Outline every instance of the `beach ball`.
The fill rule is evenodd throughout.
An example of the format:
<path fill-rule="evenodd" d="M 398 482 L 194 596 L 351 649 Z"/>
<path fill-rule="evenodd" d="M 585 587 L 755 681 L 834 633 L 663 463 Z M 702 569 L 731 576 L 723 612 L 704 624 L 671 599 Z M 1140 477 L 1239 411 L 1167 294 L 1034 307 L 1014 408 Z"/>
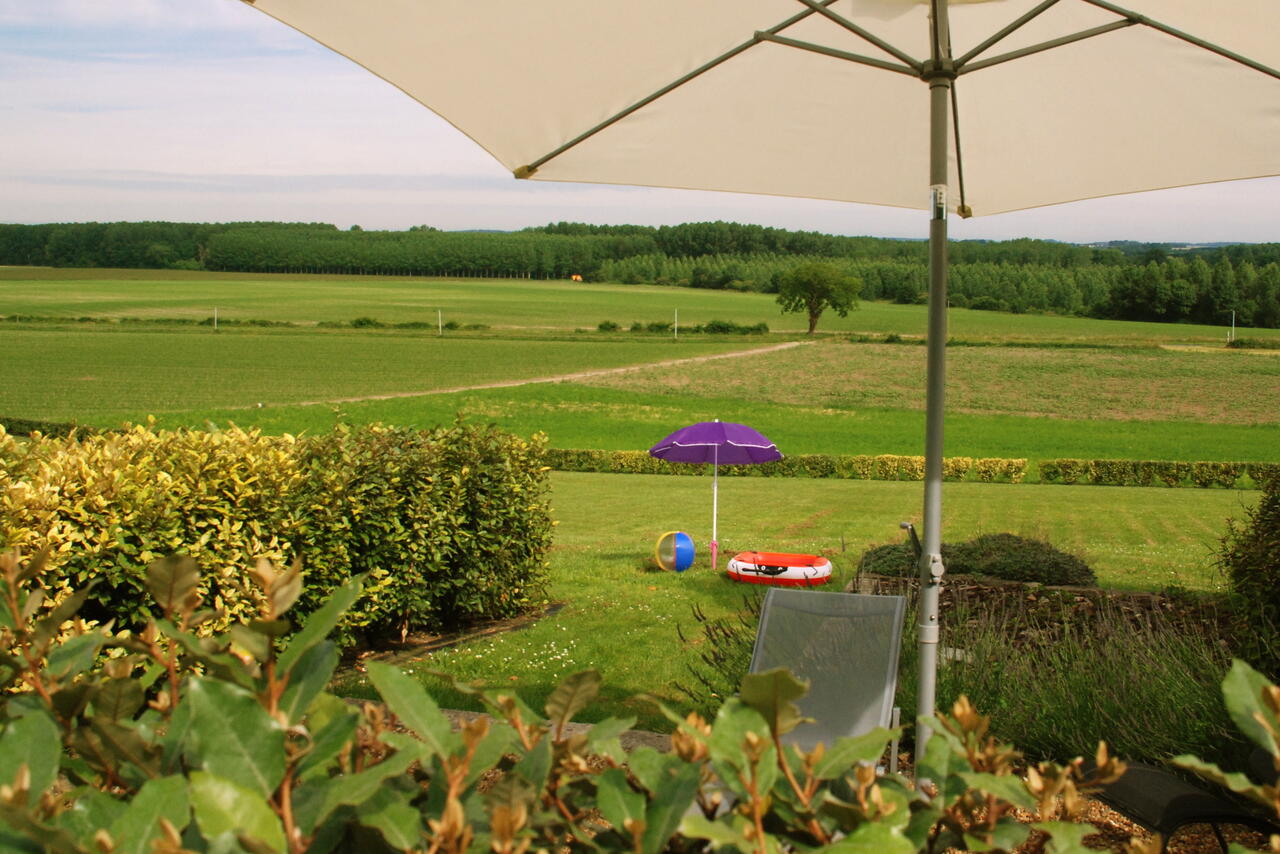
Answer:
<path fill-rule="evenodd" d="M 657 541 L 655 555 L 657 563 L 666 571 L 684 572 L 693 564 L 695 557 L 695 547 L 692 539 L 687 533 L 679 531 L 671 531 L 663 534 Z"/>

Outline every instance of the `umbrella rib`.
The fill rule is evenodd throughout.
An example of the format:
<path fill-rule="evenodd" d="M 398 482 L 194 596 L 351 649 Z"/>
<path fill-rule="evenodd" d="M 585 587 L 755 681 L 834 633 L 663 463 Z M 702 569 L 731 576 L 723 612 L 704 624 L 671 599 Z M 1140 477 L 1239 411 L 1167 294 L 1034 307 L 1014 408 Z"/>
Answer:
<path fill-rule="evenodd" d="M 1132 22 L 1144 25 L 1246 66 L 1280 80 L 1280 71 L 1261 63 L 1185 32 L 1104 0 L 1082 0 L 1087 3 L 1125 17 Z"/>
<path fill-rule="evenodd" d="M 836 49 L 813 43 L 762 32 L 757 34 L 760 40 L 808 51 L 835 58 L 854 62 L 904 74 L 917 78 L 921 72 L 921 68 L 913 66 L 901 65 L 888 61 Z"/>
<path fill-rule="evenodd" d="M 912 68 L 918 73 L 923 72 L 923 63 L 889 43 L 871 33 L 865 29 L 814 0 L 797 0 L 833 22 L 869 42 Z"/>
<path fill-rule="evenodd" d="M 962 151 L 960 136 L 959 111 L 955 81 L 953 81 L 950 91 L 952 123 L 956 161 L 957 180 L 959 193 L 959 204 L 956 212 L 963 218 L 968 218 L 972 216 L 972 209 L 966 204 Z"/>
<path fill-rule="evenodd" d="M 1040 15 L 1056 4 L 1060 0 L 1046 0 L 1014 21 L 956 60 L 955 65 L 958 70 L 964 66 L 975 57 L 981 54 L 991 47 Z"/>
<path fill-rule="evenodd" d="M 1069 35 L 1043 42 L 983 60 L 969 63 L 961 69 L 957 69 L 957 74 L 969 73 L 1079 41 L 1142 23 L 1132 19 L 1125 19 Z"/>
<path fill-rule="evenodd" d="M 755 33 L 751 39 L 738 45 L 671 82 L 535 160 L 514 170 L 514 178 L 523 179 L 531 177 L 541 166 L 667 94 L 767 39 L 767 35 L 779 32 L 813 15 L 815 10 L 809 8 L 764 31 Z M 818 4 L 824 6 L 833 4 L 838 0 L 817 0 Z"/>

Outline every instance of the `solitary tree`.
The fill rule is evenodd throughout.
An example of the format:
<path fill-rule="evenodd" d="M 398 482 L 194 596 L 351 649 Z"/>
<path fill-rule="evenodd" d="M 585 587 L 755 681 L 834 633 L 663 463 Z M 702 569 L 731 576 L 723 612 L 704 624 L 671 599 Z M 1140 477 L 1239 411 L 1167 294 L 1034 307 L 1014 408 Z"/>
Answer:
<path fill-rule="evenodd" d="M 861 281 L 844 273 L 833 264 L 821 262 L 807 262 L 794 267 L 782 275 L 778 282 L 777 300 L 784 313 L 806 312 L 808 317 L 808 335 L 813 334 L 820 316 L 827 308 L 831 308 L 841 317 L 845 317 L 849 311 L 857 307 L 862 285 Z"/>

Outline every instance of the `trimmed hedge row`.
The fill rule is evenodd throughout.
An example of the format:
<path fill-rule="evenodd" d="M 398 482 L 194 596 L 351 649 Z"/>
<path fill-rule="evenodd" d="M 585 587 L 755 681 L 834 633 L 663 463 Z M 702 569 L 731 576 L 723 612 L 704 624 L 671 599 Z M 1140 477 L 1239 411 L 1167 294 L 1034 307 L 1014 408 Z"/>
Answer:
<path fill-rule="evenodd" d="M 924 479 L 924 457 L 895 455 L 790 455 L 776 461 L 757 465 L 720 465 L 719 474 L 733 476 L 837 478 L 850 479 L 919 481 Z M 547 464 L 559 471 L 647 474 L 705 475 L 710 473 L 710 467 L 669 462 L 652 457 L 646 451 L 620 451 L 547 449 Z M 1027 460 L 1021 459 L 955 457 L 944 459 L 944 479 L 954 481 L 966 480 L 970 475 L 982 482 L 1021 482 L 1025 476 Z"/>
<path fill-rule="evenodd" d="M 1241 480 L 1247 476 L 1256 486 L 1280 475 L 1280 463 L 1202 461 L 1194 462 L 1075 459 L 1064 458 L 1040 461 L 1039 465 L 1040 481 L 1044 483 L 1072 484 L 1081 483 L 1116 486 L 1154 486 L 1210 488 L 1214 487 L 1233 488 L 1243 485 Z"/>
<path fill-rule="evenodd" d="M 525 610 L 541 595 L 551 534 L 543 435 L 528 441 L 492 428 L 460 423 L 425 431 L 371 425 L 307 437 L 265 436 L 257 431 L 158 431 L 143 425 L 115 434 L 69 438 L 41 436 L 19 442 L 0 429 L 0 548 L 51 548 L 60 597 L 95 581 L 84 615 L 139 628 L 145 619 L 145 569 L 154 558 L 177 553 L 195 556 L 203 572 L 203 599 L 222 613 L 208 626 L 213 632 L 258 614 L 262 595 L 247 571 L 261 557 L 282 565 L 299 558 L 307 569 L 299 613 L 310 613 L 352 577 L 367 573 L 366 595 L 342 627 L 347 642 L 357 634 L 384 635 L 512 616 Z"/>
<path fill-rule="evenodd" d="M 1280 478 L 1280 463 L 1186 462 L 1066 459 L 1043 460 L 1038 464 L 1040 483 L 1068 484 L 1085 483 L 1097 485 L 1241 488 L 1260 484 L 1271 478 Z M 777 461 L 758 465 L 721 465 L 718 472 L 728 476 L 837 478 L 846 479 L 920 481 L 925 477 L 923 456 L 883 455 L 813 455 L 791 455 Z M 561 471 L 644 474 L 709 475 L 709 466 L 672 463 L 651 457 L 643 451 L 547 449 L 547 465 Z M 944 480 L 1019 483 L 1025 479 L 1028 467 L 1026 459 L 949 457 L 943 461 Z"/>

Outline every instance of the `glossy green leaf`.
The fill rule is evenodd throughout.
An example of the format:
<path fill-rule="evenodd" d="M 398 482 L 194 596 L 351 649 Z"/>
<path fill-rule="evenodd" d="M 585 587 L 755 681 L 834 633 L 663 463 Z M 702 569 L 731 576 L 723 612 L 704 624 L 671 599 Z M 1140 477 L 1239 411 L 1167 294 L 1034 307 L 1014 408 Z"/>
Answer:
<path fill-rule="evenodd" d="M 901 730 L 890 730 L 880 726 L 870 732 L 857 736 L 840 738 L 826 750 L 822 758 L 815 767 L 814 772 L 819 779 L 833 779 L 843 775 L 857 764 L 878 762 L 884 754 L 889 741 Z"/>
<path fill-rule="evenodd" d="M 199 566 L 193 558 L 184 556 L 170 556 L 153 561 L 148 565 L 146 573 L 146 585 L 156 603 L 168 614 L 178 614 L 195 607 L 200 577 Z"/>
<path fill-rule="evenodd" d="M 906 837 L 900 828 L 879 822 L 867 822 L 860 825 L 847 835 L 826 847 L 824 851 L 830 854 L 915 854 L 917 849 L 911 840 Z"/>
<path fill-rule="evenodd" d="M 93 582 L 77 590 L 57 606 L 50 611 L 35 624 L 32 634 L 33 645 L 38 648 L 42 647 L 56 636 L 64 622 L 72 618 L 80 609 L 97 582 Z"/>
<path fill-rule="evenodd" d="M 194 719 L 193 704 L 185 699 L 180 699 L 170 717 L 168 725 L 158 742 L 162 749 L 160 764 L 161 773 L 168 774 L 176 772 L 179 768 L 182 756 L 188 747 L 188 740 L 192 738 L 191 729 Z"/>
<path fill-rule="evenodd" d="M 327 766 L 338 757 L 346 746 L 354 739 L 360 719 L 359 715 L 353 712 L 329 720 L 319 731 L 314 733 L 310 751 L 299 762 L 297 768 L 299 776 L 305 778 L 314 773 L 325 773 Z"/>
<path fill-rule="evenodd" d="M 368 663 L 368 676 L 389 708 L 404 724 L 424 741 L 437 755 L 444 756 L 450 755 L 458 742 L 449 721 L 421 684 L 396 667 L 381 662 L 373 661 Z"/>
<path fill-rule="evenodd" d="M 760 758 L 756 764 L 757 786 L 762 793 L 771 789 L 778 773 L 776 752 L 768 725 L 758 711 L 731 697 L 718 711 L 708 744 L 713 766 L 720 777 L 739 797 L 748 794 L 741 776 L 751 774 L 746 746 L 749 734 L 754 734 L 761 744 Z"/>
<path fill-rule="evenodd" d="M 552 734 L 559 738 L 564 727 L 580 711 L 588 706 L 598 695 L 602 680 L 599 670 L 587 669 L 570 675 L 555 688 L 546 701 L 545 710 L 552 728 Z"/>
<path fill-rule="evenodd" d="M 298 796 L 295 800 L 295 817 L 304 833 L 309 833 L 338 808 L 344 806 L 358 806 L 373 797 L 388 780 L 403 775 L 416 759 L 413 755 L 397 754 L 361 772 L 326 778 L 315 778 L 298 790 Z"/>
<path fill-rule="evenodd" d="M 372 796 L 361 803 L 358 813 L 360 823 L 379 831 L 389 845 L 397 849 L 410 849 L 420 846 L 423 834 L 423 823 L 419 811 L 410 804 L 410 793 L 382 785 Z"/>
<path fill-rule="evenodd" d="M 467 775 L 464 779 L 464 786 L 470 786 L 501 761 L 504 755 L 515 752 L 514 747 L 517 740 L 514 730 L 503 723 L 492 726 L 487 736 L 477 745 Z"/>
<path fill-rule="evenodd" d="M 610 717 L 593 725 L 588 732 L 587 743 L 587 748 L 590 753 L 608 757 L 619 763 L 625 762 L 626 754 L 621 745 L 620 736 L 634 728 L 636 717 L 622 718 Z"/>
<path fill-rule="evenodd" d="M 1058 821 L 1036 823 L 1031 826 L 1050 835 L 1047 847 L 1048 854 L 1092 854 L 1093 850 L 1085 846 L 1083 842 L 1084 837 L 1098 832 L 1097 828 L 1090 824 Z"/>
<path fill-rule="evenodd" d="M 1021 808 L 1032 810 L 1037 806 L 1036 800 L 1027 789 L 1022 779 L 1013 775 L 997 775 L 988 773 L 968 771 L 958 774 L 970 788 L 996 797 L 1008 803 Z"/>
<path fill-rule="evenodd" d="M 91 703 L 93 714 L 102 718 L 115 721 L 132 719 L 145 701 L 145 692 L 140 682 L 131 678 L 122 679 L 106 679 L 99 685 Z"/>
<path fill-rule="evenodd" d="M 906 826 L 902 828 L 902 832 L 912 844 L 914 851 L 923 851 L 929 842 L 934 827 L 944 814 L 940 809 L 926 807 L 914 811 L 910 815 Z"/>
<path fill-rule="evenodd" d="M 0 784 L 9 785 L 13 783 L 21 766 L 25 764 L 31 776 L 31 791 L 41 794 L 52 786 L 57 777 L 61 752 L 61 739 L 57 725 L 45 712 L 30 712 L 8 723 L 0 734 Z"/>
<path fill-rule="evenodd" d="M 1251 741 L 1274 755 L 1279 752 L 1274 737 L 1258 718 L 1276 724 L 1276 718 L 1262 702 L 1263 691 L 1272 684 L 1263 676 L 1242 660 L 1236 659 L 1222 682 L 1222 694 L 1229 714 L 1238 729 Z"/>
<path fill-rule="evenodd" d="M 235 782 L 204 771 L 195 771 L 190 774 L 190 802 L 200 829 L 206 838 L 213 839 L 226 835 L 236 836 L 242 834 L 250 836 L 281 852 L 285 850 L 285 836 L 279 820 L 264 797 L 255 791 L 239 785 Z"/>
<path fill-rule="evenodd" d="M 129 808 L 129 804 L 92 787 L 83 787 L 67 793 L 67 797 L 72 806 L 54 818 L 54 823 L 83 839 L 90 839 L 99 828 L 110 828 L 119 817 Z"/>
<path fill-rule="evenodd" d="M 153 840 L 161 836 L 160 819 L 164 818 L 180 831 L 188 824 L 190 816 L 187 780 L 179 775 L 148 780 L 129 803 L 126 811 L 115 819 L 110 826 L 111 836 L 119 846 L 118 850 L 127 854 L 151 854 Z"/>
<path fill-rule="evenodd" d="M 59 679 L 64 679 L 83 673 L 91 667 L 104 641 L 103 635 L 98 632 L 91 632 L 73 637 L 53 648 L 49 655 L 46 668 L 50 674 Z"/>
<path fill-rule="evenodd" d="M 632 752 L 629 757 L 628 767 L 637 780 L 652 794 L 656 795 L 662 791 L 662 787 L 673 772 L 683 761 L 671 754 L 661 753 L 649 747 L 644 747 Z"/>
<path fill-rule="evenodd" d="M 751 849 L 751 844 L 746 835 L 749 825 L 744 817 L 732 814 L 713 821 L 706 818 L 699 811 L 685 815 L 677 829 L 684 836 L 691 839 L 704 839 L 716 846 L 737 848 L 745 851 Z"/>
<path fill-rule="evenodd" d="M 307 650 L 323 641 L 337 625 L 341 618 L 362 593 L 364 575 L 337 588 L 326 602 L 308 618 L 302 629 L 293 638 L 278 658 L 277 663 L 280 674 L 287 673 Z"/>
<path fill-rule="evenodd" d="M 282 617 L 293 605 L 303 590 L 303 575 L 301 561 L 296 558 L 289 567 L 281 572 L 271 584 L 270 595 L 271 605 L 275 616 Z"/>
<path fill-rule="evenodd" d="M 794 701 L 803 697 L 808 691 L 808 683 L 797 679 L 786 668 L 775 668 L 759 673 L 749 674 L 743 679 L 739 695 L 743 703 L 756 710 L 765 720 L 773 732 L 781 735 L 789 732 L 806 719 L 802 717 Z"/>
<path fill-rule="evenodd" d="M 1263 790 L 1243 773 L 1222 771 L 1216 764 L 1205 762 L 1192 755 L 1184 755 L 1173 758 L 1173 764 L 1190 770 L 1202 777 L 1255 800 L 1270 809 L 1274 807 L 1274 802 Z"/>
<path fill-rule="evenodd" d="M 230 638 L 235 645 L 249 654 L 256 662 L 265 662 L 271 653 L 272 643 L 269 637 L 255 631 L 243 624 L 237 624 L 230 627 L 228 634 Z"/>
<path fill-rule="evenodd" d="M 0 803 L 0 854 L 78 854 L 82 851 L 73 835 L 66 829 L 49 827 L 33 820 L 24 809 Z"/>
<path fill-rule="evenodd" d="M 280 702 L 280 708 L 291 724 L 299 723 L 313 700 L 321 693 L 331 680 L 339 660 L 336 645 L 330 641 L 323 641 L 305 652 L 289 672 L 289 681 Z"/>
<path fill-rule="evenodd" d="M 930 720 L 929 724 L 933 729 L 933 735 L 929 740 L 923 756 L 919 758 L 916 770 L 916 779 L 931 780 L 938 789 L 938 793 L 934 798 L 944 804 L 948 804 L 964 793 L 967 784 L 957 775 L 971 770 L 963 747 L 951 734 L 941 731 L 936 718 Z"/>
<path fill-rule="evenodd" d="M 625 839 L 631 839 L 631 833 L 625 829 L 627 819 L 645 821 L 646 796 L 631 789 L 624 772 L 619 769 L 612 768 L 607 770 L 597 778 L 597 799 L 596 804 L 602 815 L 618 832 Z"/>
<path fill-rule="evenodd" d="M 964 834 L 964 840 L 969 850 L 976 851 L 992 850 L 1011 851 L 1022 845 L 1027 840 L 1031 830 L 1030 826 L 1022 823 L 1011 817 L 1005 816 L 998 820 L 995 828 L 992 832 L 989 841 L 971 834 Z"/>
<path fill-rule="evenodd" d="M 285 762 L 283 729 L 248 691 L 234 684 L 206 678 L 189 679 L 184 701 L 191 704 L 192 718 L 186 756 L 198 767 L 268 798 L 283 778 Z"/>
<path fill-rule="evenodd" d="M 679 769 L 667 781 L 659 796 L 649 802 L 645 812 L 645 828 L 642 840 L 642 847 L 645 854 L 655 854 L 665 848 L 667 842 L 676 831 L 686 813 L 692 806 L 699 788 L 701 769 L 697 764 L 681 763 Z"/>
<path fill-rule="evenodd" d="M 552 744 L 550 738 L 544 737 L 516 764 L 512 770 L 539 790 L 545 786 L 552 766 Z"/>

